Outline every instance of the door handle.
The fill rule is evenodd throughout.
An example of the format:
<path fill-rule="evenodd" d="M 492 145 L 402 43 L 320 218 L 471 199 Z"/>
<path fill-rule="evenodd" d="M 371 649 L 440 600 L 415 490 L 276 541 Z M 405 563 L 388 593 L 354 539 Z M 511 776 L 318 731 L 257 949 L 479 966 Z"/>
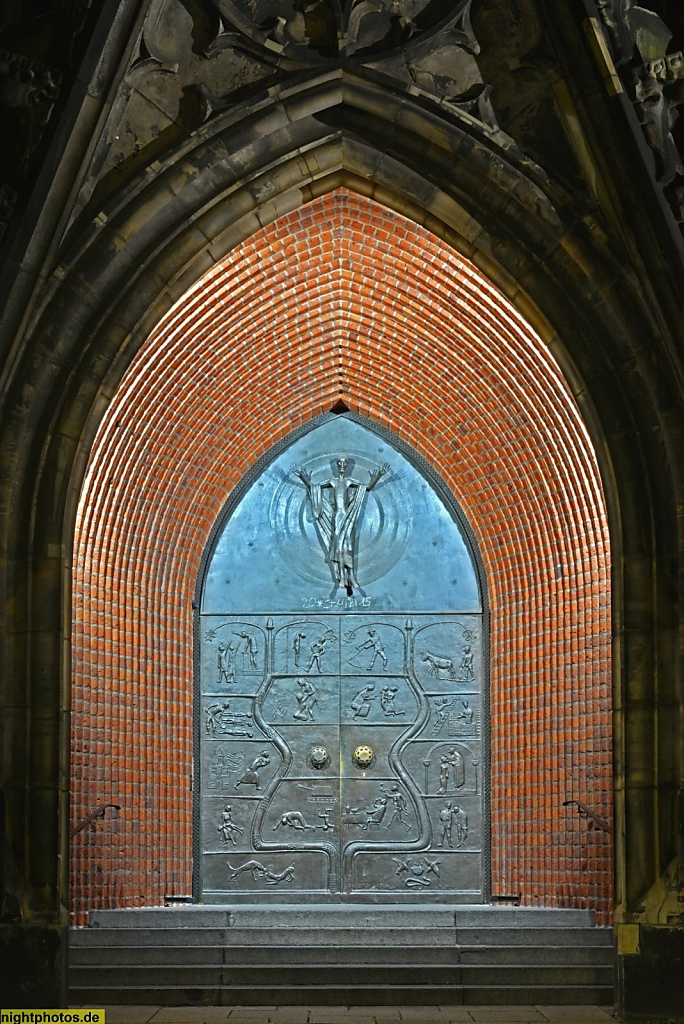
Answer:
<path fill-rule="evenodd" d="M 353 753 L 352 759 L 355 766 L 360 769 L 366 769 L 370 767 L 375 759 L 374 751 L 371 747 L 365 744 L 357 746 Z"/>
<path fill-rule="evenodd" d="M 317 770 L 322 770 L 326 768 L 330 765 L 331 761 L 330 755 L 325 747 L 319 744 L 312 747 L 309 753 L 309 761 L 313 768 Z"/>

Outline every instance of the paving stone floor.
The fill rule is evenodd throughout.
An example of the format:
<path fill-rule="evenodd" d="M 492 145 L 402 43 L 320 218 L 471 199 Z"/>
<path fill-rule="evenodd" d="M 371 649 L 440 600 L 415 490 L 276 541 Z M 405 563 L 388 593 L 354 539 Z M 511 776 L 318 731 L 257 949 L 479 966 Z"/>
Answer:
<path fill-rule="evenodd" d="M 615 1024 L 616 1019 L 610 1009 L 597 1006 L 434 1006 L 424 1007 L 378 1006 L 341 1007 L 309 1006 L 189 1007 L 110 1006 L 106 1008 L 106 1024 Z"/>

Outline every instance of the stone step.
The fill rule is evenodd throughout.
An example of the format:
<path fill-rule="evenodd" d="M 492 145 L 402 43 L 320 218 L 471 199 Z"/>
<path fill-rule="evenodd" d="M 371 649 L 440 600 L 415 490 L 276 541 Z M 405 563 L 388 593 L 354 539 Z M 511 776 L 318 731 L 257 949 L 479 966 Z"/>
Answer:
<path fill-rule="evenodd" d="M 454 941 L 459 945 L 475 946 L 504 945 L 533 945 L 540 940 L 540 931 L 535 928 L 512 927 L 490 928 L 478 927 L 480 928 L 459 928 L 454 930 Z M 545 928 L 541 933 L 544 942 L 556 946 L 607 946 L 612 948 L 614 941 L 614 933 L 612 928 L 571 927 L 573 928 Z"/>
<path fill-rule="evenodd" d="M 72 967 L 102 964 L 119 965 L 184 965 L 188 964 L 217 965 L 263 963 L 275 965 L 310 964 L 386 964 L 397 965 L 446 964 L 459 965 L 526 964 L 546 966 L 557 964 L 569 965 L 613 966 L 613 945 L 581 946 L 425 946 L 364 945 L 362 950 L 351 946 L 277 946 L 269 945 L 255 946 L 198 945 L 138 946 L 132 945 L 118 946 L 71 946 L 70 963 Z"/>
<path fill-rule="evenodd" d="M 534 946 L 512 945 L 499 947 L 495 946 L 457 946 L 460 965 L 470 965 L 483 966 L 495 964 L 500 965 L 534 965 L 593 966 L 614 968 L 614 951 L 612 943 L 610 945 L 590 946 Z"/>
<path fill-rule="evenodd" d="M 156 946 L 177 945 L 181 934 L 186 945 L 251 946 L 275 946 L 281 941 L 288 946 L 354 946 L 378 944 L 381 936 L 383 944 L 394 946 L 480 946 L 533 945 L 538 943 L 539 931 L 535 928 L 497 928 L 411 927 L 361 928 L 319 927 L 291 927 L 286 930 L 261 926 L 224 928 L 119 928 L 92 927 L 71 929 L 70 944 L 73 949 L 82 946 Z M 569 928 L 544 928 L 544 941 L 553 946 L 612 946 L 614 932 L 608 928 L 573 927 Z"/>
<path fill-rule="evenodd" d="M 355 946 L 375 940 L 382 934 L 382 941 L 396 946 L 433 945 L 454 945 L 454 928 L 393 928 L 377 929 L 292 927 L 288 929 L 275 929 L 264 926 L 251 928 L 207 929 L 149 929 L 119 928 L 107 929 L 89 928 L 72 930 L 70 942 L 71 946 L 86 945 L 177 945 L 181 933 L 185 942 L 192 944 L 237 946 L 242 945 L 256 946 L 281 944 L 292 945 L 310 945 L 314 943 L 329 946 Z"/>
<path fill-rule="evenodd" d="M 587 910 L 499 906 L 486 905 L 484 906 L 472 906 L 452 907 L 454 923 L 457 928 L 462 927 L 472 928 L 479 927 L 554 928 L 563 927 L 572 928 L 593 927 L 595 923 L 595 915 L 593 911 Z"/>
<path fill-rule="evenodd" d="M 323 988 L 345 986 L 352 988 L 359 983 L 365 986 L 403 988 L 430 985 L 439 986 L 536 985 L 565 987 L 577 985 L 609 985 L 612 981 L 612 967 L 571 967 L 559 965 L 544 967 L 526 965 L 508 966 L 437 966 L 431 965 L 394 967 L 386 965 L 323 965 L 314 963 L 309 965 L 297 964 L 281 965 L 280 969 L 288 986 Z M 261 964 L 237 967 L 233 966 L 166 965 L 157 967 L 128 965 L 125 971 L 127 985 L 141 989 L 149 986 L 199 988 L 207 986 L 231 988 L 252 985 L 258 987 L 274 986 L 273 965 Z M 85 986 L 106 988 L 114 985 L 122 974 L 120 966 L 78 966 L 70 970 L 70 979 L 77 988 Z"/>
<path fill-rule="evenodd" d="M 233 904 L 230 908 L 205 905 L 91 911 L 90 927 L 196 928 L 201 927 L 224 928 L 236 926 L 258 927 L 264 921 L 272 928 L 318 927 L 323 921 L 327 927 L 498 927 L 591 927 L 595 923 L 592 911 L 521 907 L 421 905 L 302 904 Z"/>
<path fill-rule="evenodd" d="M 94 912 L 90 927 L 71 930 L 71 1001 L 91 1005 L 111 1002 L 167 1005 L 327 1005 L 550 1004 L 611 1004 L 613 988 L 613 930 L 594 927 L 591 912 L 500 907 L 322 905 L 279 905 L 164 908 Z"/>
<path fill-rule="evenodd" d="M 188 989 L 181 986 L 148 987 L 140 988 L 118 984 L 111 988 L 79 986 L 70 989 L 70 1000 L 73 1005 L 95 1006 L 100 1005 L 219 1006 L 272 1006 L 295 1005 L 356 1006 L 369 1005 L 412 1006 L 461 1005 L 477 1006 L 504 1005 L 611 1005 L 613 1001 L 613 985 L 542 986 L 518 985 L 451 986 L 417 985 L 399 988 L 384 985 L 380 987 L 355 984 L 351 987 L 253 986 L 228 988 L 217 986 Z"/>

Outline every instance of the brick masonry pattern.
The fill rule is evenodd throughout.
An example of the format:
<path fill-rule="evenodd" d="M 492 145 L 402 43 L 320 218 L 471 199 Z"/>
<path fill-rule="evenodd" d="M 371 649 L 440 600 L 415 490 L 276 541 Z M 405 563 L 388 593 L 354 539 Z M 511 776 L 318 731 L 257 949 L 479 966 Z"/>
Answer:
<path fill-rule="evenodd" d="M 78 833 L 72 844 L 71 886 L 74 921 L 83 923 L 90 908 L 159 904 L 166 894 L 189 894 L 192 862 L 192 602 L 200 561 L 212 526 L 231 490 L 255 461 L 295 428 L 330 409 L 338 399 L 393 431 L 426 459 L 455 493 L 477 538 L 487 574 L 491 615 L 491 803 L 492 893 L 521 893 L 523 904 L 595 908 L 602 923 L 611 918 L 612 839 L 562 804 L 578 798 L 607 820 L 612 820 L 610 619 L 610 556 L 605 507 L 596 459 L 574 398 L 547 348 L 506 298 L 470 263 L 429 232 L 368 199 L 339 188 L 266 226 L 223 258 L 165 316 L 131 364 L 100 425 L 81 494 L 74 554 L 73 617 L 72 815 L 75 823 L 104 802 L 121 804 L 120 816 Z"/>

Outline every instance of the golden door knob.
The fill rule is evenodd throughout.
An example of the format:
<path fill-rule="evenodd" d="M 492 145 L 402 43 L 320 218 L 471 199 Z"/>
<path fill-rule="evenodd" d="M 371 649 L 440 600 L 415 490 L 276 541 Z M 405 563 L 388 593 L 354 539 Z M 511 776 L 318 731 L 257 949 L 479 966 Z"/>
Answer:
<path fill-rule="evenodd" d="M 365 745 L 360 745 L 354 750 L 352 758 L 354 764 L 357 768 L 364 769 L 370 767 L 374 760 L 374 752 L 370 746 L 363 744 Z"/>

